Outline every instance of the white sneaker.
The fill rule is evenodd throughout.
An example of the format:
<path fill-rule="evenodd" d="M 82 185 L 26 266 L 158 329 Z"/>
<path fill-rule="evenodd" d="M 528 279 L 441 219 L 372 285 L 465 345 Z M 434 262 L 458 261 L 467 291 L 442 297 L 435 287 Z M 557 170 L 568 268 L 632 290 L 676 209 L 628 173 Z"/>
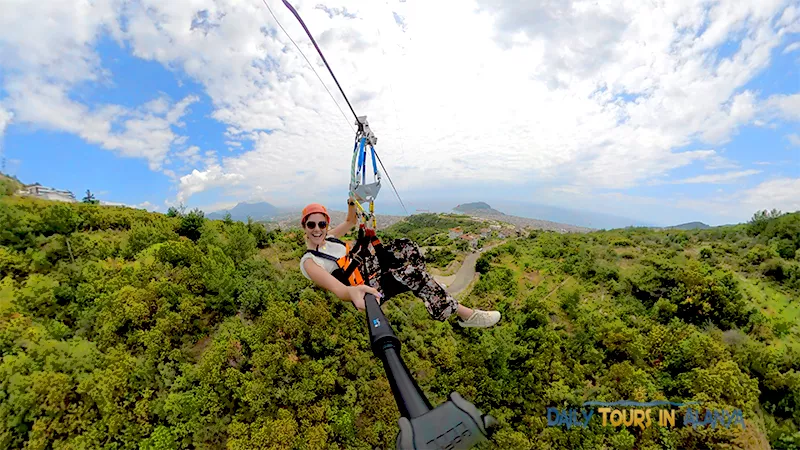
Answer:
<path fill-rule="evenodd" d="M 487 311 L 475 310 L 472 316 L 465 322 L 459 320 L 458 323 L 463 327 L 474 327 L 487 328 L 496 324 L 501 319 L 501 314 L 497 311 Z"/>

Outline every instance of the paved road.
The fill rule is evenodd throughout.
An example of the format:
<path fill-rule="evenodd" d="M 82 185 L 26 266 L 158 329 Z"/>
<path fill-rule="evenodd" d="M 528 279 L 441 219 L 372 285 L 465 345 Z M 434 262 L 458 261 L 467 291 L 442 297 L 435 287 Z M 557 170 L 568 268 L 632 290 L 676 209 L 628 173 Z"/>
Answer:
<path fill-rule="evenodd" d="M 480 255 L 484 252 L 504 243 L 505 241 L 481 249 L 468 255 L 463 261 L 452 282 L 446 288 L 447 292 L 454 296 L 467 288 L 474 278 L 476 273 L 475 268 L 475 264 Z M 436 276 L 434 278 L 440 282 L 453 277 L 440 277 Z"/>

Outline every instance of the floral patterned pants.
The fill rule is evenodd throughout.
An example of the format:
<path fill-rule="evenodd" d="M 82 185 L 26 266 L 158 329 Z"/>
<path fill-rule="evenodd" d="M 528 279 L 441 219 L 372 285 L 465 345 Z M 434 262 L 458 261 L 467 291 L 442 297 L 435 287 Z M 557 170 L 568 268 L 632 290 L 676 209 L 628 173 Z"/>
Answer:
<path fill-rule="evenodd" d="M 417 244 L 408 239 L 402 238 L 383 243 L 383 247 L 389 252 L 393 254 L 400 264 L 399 267 L 388 268 L 387 276 L 391 276 L 403 287 L 411 291 L 423 301 L 429 313 L 434 320 L 444 321 L 457 310 L 458 303 L 426 270 L 424 259 Z M 377 256 L 372 254 L 364 263 L 366 271 L 370 276 L 368 284 L 378 290 L 387 299 L 391 298 L 396 292 L 385 292 L 381 284 L 381 277 L 372 275 L 381 273 Z M 394 291 L 391 287 L 385 285 L 386 291 Z"/>

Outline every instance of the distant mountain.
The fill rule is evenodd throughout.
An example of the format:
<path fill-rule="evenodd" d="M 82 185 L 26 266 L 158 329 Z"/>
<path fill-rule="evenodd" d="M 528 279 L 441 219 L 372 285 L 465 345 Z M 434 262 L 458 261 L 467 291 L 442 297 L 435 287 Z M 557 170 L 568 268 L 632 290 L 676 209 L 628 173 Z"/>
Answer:
<path fill-rule="evenodd" d="M 666 228 L 669 229 L 688 230 L 707 229 L 712 227 L 702 222 L 691 222 L 673 226 Z"/>
<path fill-rule="evenodd" d="M 564 232 L 587 232 L 592 230 L 589 228 L 583 227 L 533 218 L 510 215 L 504 213 L 493 208 L 485 202 L 474 202 L 459 205 L 452 209 L 455 212 L 468 215 L 474 217 L 508 223 L 514 226 L 518 229 L 528 228 Z"/>
<path fill-rule="evenodd" d="M 453 211 L 467 214 L 475 213 L 498 214 L 503 214 L 503 213 L 492 208 L 491 206 L 484 202 L 473 202 L 471 203 L 461 204 L 453 208 Z"/>
<path fill-rule="evenodd" d="M 605 213 L 540 204 L 507 200 L 496 203 L 495 207 L 500 208 L 508 214 L 524 217 L 538 218 L 561 223 L 566 223 L 594 229 L 609 229 L 624 228 L 634 226 L 641 226 L 650 227 L 655 225 L 651 223 L 646 223 L 638 220 Z"/>
<path fill-rule="evenodd" d="M 207 215 L 208 219 L 219 220 L 223 219 L 227 213 L 230 213 L 232 220 L 246 222 L 249 216 L 255 221 L 263 221 L 270 220 L 283 212 L 268 202 L 247 203 L 242 202 L 237 204 L 233 209 L 214 212 Z"/>

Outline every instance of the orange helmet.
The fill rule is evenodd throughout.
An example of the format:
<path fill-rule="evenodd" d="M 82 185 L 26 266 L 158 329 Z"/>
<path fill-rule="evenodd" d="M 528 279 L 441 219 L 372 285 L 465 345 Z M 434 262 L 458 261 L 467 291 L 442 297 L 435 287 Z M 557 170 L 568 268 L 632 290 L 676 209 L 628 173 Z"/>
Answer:
<path fill-rule="evenodd" d="M 317 203 L 313 203 L 308 205 L 303 209 L 302 214 L 301 221 L 301 225 L 304 225 L 306 218 L 310 215 L 316 213 L 320 213 L 326 216 L 326 218 L 330 224 L 330 217 L 326 209 L 323 205 Z"/>

